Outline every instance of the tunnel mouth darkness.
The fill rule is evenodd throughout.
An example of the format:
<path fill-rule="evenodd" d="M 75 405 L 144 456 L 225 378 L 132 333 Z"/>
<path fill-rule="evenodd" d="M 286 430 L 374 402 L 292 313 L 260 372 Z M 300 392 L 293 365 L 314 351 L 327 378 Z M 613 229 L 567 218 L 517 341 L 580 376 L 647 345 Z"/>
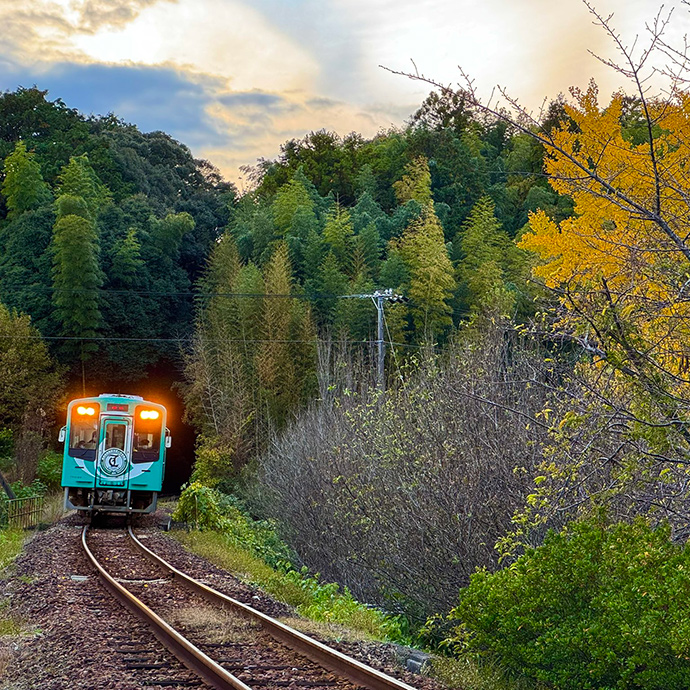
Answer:
<path fill-rule="evenodd" d="M 146 378 L 135 380 L 122 380 L 115 377 L 98 380 L 92 376 L 86 381 L 85 396 L 96 396 L 105 393 L 138 395 L 147 400 L 160 403 L 167 408 L 167 425 L 172 435 L 172 445 L 166 454 L 166 468 L 162 491 L 163 494 L 179 494 L 181 486 L 189 481 L 193 465 L 196 440 L 196 430 L 183 420 L 185 409 L 177 387 L 182 378 L 181 364 L 177 361 L 166 359 L 149 368 Z M 74 381 L 68 390 L 67 400 L 84 397 L 84 390 L 81 381 Z M 65 409 L 56 420 L 56 430 L 65 423 Z"/>

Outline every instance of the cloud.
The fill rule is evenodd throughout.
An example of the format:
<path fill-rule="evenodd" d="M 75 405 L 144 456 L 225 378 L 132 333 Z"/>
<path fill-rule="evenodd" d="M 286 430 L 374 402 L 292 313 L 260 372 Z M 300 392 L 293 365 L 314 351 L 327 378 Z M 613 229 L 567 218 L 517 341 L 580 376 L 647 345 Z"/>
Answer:
<path fill-rule="evenodd" d="M 129 23 L 139 15 L 142 10 L 161 2 L 173 3 L 178 0 L 83 0 L 74 4 L 79 14 L 78 26 L 80 31 L 93 32 L 105 27 L 121 27 Z"/>
<path fill-rule="evenodd" d="M 170 67 L 113 66 L 93 64 L 57 63 L 39 72 L 7 60 L 0 76 L 0 89 L 13 91 L 18 85 L 29 86 L 35 84 L 40 88 L 48 91 L 48 99 L 60 98 L 68 105 L 87 115 L 102 115 L 112 112 L 124 120 L 135 124 L 143 131 L 162 130 L 196 150 L 207 145 L 218 146 L 226 142 L 226 135 L 209 114 L 208 109 L 218 89 L 224 87 L 224 83 L 210 78 L 194 78 Z"/>
<path fill-rule="evenodd" d="M 282 30 L 250 5 L 239 0 L 179 0 L 172 5 L 157 3 L 142 10 L 136 18 L 121 27 L 103 29 L 94 34 L 75 34 L 71 39 L 72 46 L 93 61 L 152 65 L 169 63 L 202 73 L 220 75 L 231 81 L 233 88 L 238 91 L 260 90 L 311 89 L 320 69 L 307 47 L 285 35 Z"/>
<path fill-rule="evenodd" d="M 446 84 L 459 82 L 458 63 L 474 77 L 480 92 L 487 96 L 496 83 L 505 84 L 530 107 L 538 106 L 543 96 L 553 97 L 573 84 L 585 85 L 592 74 L 600 81 L 603 95 L 613 87 L 586 48 L 611 56 L 600 29 L 594 28 L 584 6 L 577 0 L 555 3 L 551 0 L 426 0 L 251 0 L 85 0 L 0 0 L 3 39 L 0 45 L 0 88 L 10 89 L 35 83 L 84 113 L 114 113 L 148 131 L 160 128 L 191 147 L 195 154 L 209 158 L 234 180 L 239 166 L 263 157 L 276 157 L 283 142 L 323 128 L 343 134 L 356 130 L 369 137 L 380 129 L 401 125 L 417 108 L 432 87 L 385 72 L 378 65 L 414 70 L 410 57 L 424 73 Z M 620 30 L 631 37 L 649 16 L 648 0 L 597 0 L 604 14 L 620 8 Z"/>
<path fill-rule="evenodd" d="M 232 91 L 224 79 L 185 71 L 173 66 L 108 65 L 61 62 L 35 69 L 0 57 L 0 90 L 10 90 L 35 84 L 47 92 L 50 99 L 60 98 L 69 106 L 85 114 L 103 115 L 111 112 L 145 131 L 161 130 L 190 147 L 195 156 L 208 159 L 220 168 L 226 178 L 237 182 L 240 166 L 253 164 L 260 158 L 274 158 L 279 154 L 281 144 L 292 138 L 302 138 L 311 131 L 325 128 L 343 135 L 354 130 L 371 137 L 379 130 L 401 122 L 414 108 L 398 112 L 398 107 L 383 104 L 365 109 L 345 101 L 316 97 L 307 92 L 294 90 L 287 94 L 257 90 Z"/>

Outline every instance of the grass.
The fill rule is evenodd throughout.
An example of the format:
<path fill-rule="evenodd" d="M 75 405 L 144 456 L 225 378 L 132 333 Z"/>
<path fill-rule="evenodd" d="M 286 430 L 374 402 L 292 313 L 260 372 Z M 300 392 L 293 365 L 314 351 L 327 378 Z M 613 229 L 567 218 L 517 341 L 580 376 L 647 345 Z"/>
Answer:
<path fill-rule="evenodd" d="M 0 533 L 0 574 L 6 571 L 12 564 L 21 551 L 27 534 L 24 530 L 19 529 L 1 528 Z M 25 622 L 12 612 L 9 600 L 0 601 L 0 638 L 7 637 L 15 637 L 25 634 L 29 631 Z M 52 494 L 45 497 L 43 514 L 40 520 L 44 523 L 52 524 L 63 515 L 61 494 Z M 0 678 L 2 678 L 11 659 L 11 655 L 8 649 L 0 644 Z M 31 583 L 34 579 L 28 575 L 24 575 L 17 578 L 24 583 Z"/>
<path fill-rule="evenodd" d="M 202 633 L 205 640 L 210 643 L 222 644 L 228 642 L 250 643 L 256 637 L 256 633 L 260 628 L 259 624 L 227 611 L 205 607 L 195 607 L 178 609 L 172 614 L 175 624 L 181 625 L 187 630 Z"/>
<path fill-rule="evenodd" d="M 303 618 L 284 619 L 287 624 L 305 633 L 336 641 L 375 640 L 390 640 L 385 624 L 386 617 L 380 612 L 357 603 L 350 597 L 336 594 L 337 586 L 328 584 L 323 585 L 294 571 L 286 573 L 276 571 L 248 550 L 234 543 L 224 534 L 213 531 L 175 531 L 170 534 L 192 552 L 231 572 L 244 581 L 259 587 L 275 598 L 294 607 Z M 534 681 L 507 678 L 502 669 L 469 658 L 461 659 L 433 656 L 430 666 L 425 672 L 449 687 L 465 690 L 546 690 L 541 686 L 535 686 Z M 190 627 L 213 625 L 220 631 L 227 628 L 227 622 L 206 620 L 207 612 L 200 621 L 198 612 L 182 611 L 180 620 Z"/>
<path fill-rule="evenodd" d="M 21 551 L 24 540 L 24 532 L 19 529 L 12 529 L 6 528 L 0 530 L 0 573 L 10 565 Z"/>
<path fill-rule="evenodd" d="M 64 514 L 64 495 L 61 490 L 57 492 L 48 494 L 44 498 L 43 513 L 41 517 L 41 522 L 45 524 L 53 524 L 59 520 Z"/>
<path fill-rule="evenodd" d="M 431 676 L 437 679 L 450 688 L 462 688 L 462 690 L 546 690 L 546 686 L 536 683 L 531 679 L 508 678 L 503 670 L 499 667 L 484 663 L 480 663 L 470 657 L 462 659 L 434 656 L 431 662 L 431 666 L 428 670 Z"/>
<path fill-rule="evenodd" d="M 224 534 L 213 531 L 196 531 L 186 532 L 178 531 L 171 534 L 191 551 L 205 558 L 220 567 L 231 572 L 244 581 L 258 587 L 275 598 L 295 608 L 299 614 L 314 621 L 326 624 L 323 629 L 328 630 L 329 624 L 344 625 L 370 639 L 403 641 L 399 623 L 379 611 L 368 607 L 354 600 L 347 590 L 341 592 L 336 584 L 321 584 L 317 579 L 295 571 L 281 572 L 273 569 L 249 550 L 235 543 Z"/>

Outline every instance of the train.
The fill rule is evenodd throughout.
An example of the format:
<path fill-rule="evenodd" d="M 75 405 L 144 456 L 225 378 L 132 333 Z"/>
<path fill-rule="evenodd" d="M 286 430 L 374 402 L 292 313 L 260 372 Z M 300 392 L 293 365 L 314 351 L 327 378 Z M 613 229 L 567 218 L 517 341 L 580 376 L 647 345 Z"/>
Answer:
<path fill-rule="evenodd" d="M 164 476 L 166 450 L 171 447 L 172 437 L 166 425 L 167 413 L 165 406 L 134 395 L 107 394 L 75 399 L 68 404 L 66 424 L 59 432 L 59 441 L 64 443 L 62 482 L 65 509 L 95 513 L 149 513 L 155 511 Z"/>

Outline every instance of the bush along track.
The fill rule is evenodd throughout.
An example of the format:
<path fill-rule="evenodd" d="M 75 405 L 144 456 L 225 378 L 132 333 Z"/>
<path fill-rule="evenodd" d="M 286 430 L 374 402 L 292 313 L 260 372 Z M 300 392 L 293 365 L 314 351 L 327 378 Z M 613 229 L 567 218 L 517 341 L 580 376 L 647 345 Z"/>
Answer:
<path fill-rule="evenodd" d="M 645 521 L 609 524 L 599 517 L 569 524 L 561 533 L 550 532 L 542 546 L 529 550 L 508 567 L 493 574 L 482 570 L 473 575 L 469 586 L 461 591 L 459 601 L 445 621 L 454 628 L 440 644 L 461 658 L 472 657 L 499 664 L 512 675 L 531 678 L 558 689 L 655 690 L 690 687 L 690 546 L 672 543 L 669 527 L 650 528 Z"/>
<path fill-rule="evenodd" d="M 339 624 L 360 632 L 373 639 L 409 644 L 410 639 L 406 622 L 402 617 L 393 617 L 355 600 L 347 588 L 341 589 L 337 583 L 320 583 L 318 575 L 310 575 L 306 566 L 299 569 L 293 565 L 295 556 L 276 534 L 275 525 L 270 521 L 254 521 L 243 509 L 237 499 L 195 482 L 184 488 L 173 519 L 198 528 L 191 532 L 178 532 L 174 535 L 189 549 L 261 588 L 269 594 L 294 607 L 299 614 L 314 621 Z"/>

